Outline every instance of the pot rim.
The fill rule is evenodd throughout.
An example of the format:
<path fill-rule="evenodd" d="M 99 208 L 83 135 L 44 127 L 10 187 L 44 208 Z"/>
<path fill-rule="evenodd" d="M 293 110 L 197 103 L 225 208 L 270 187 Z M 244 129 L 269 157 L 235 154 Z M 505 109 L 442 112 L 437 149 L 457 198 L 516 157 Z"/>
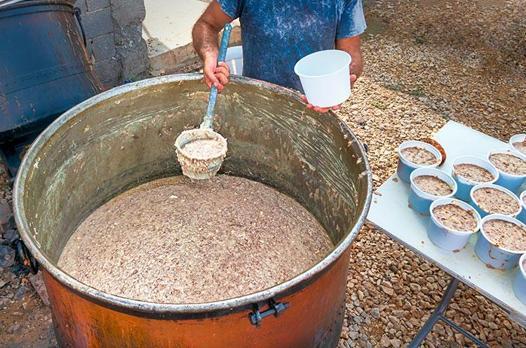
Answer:
<path fill-rule="evenodd" d="M 260 291 L 234 298 L 204 303 L 182 304 L 156 303 L 125 298 L 100 291 L 77 280 L 61 270 L 43 254 L 37 246 L 33 238 L 26 218 L 23 199 L 25 191 L 24 183 L 27 179 L 29 164 L 34 164 L 40 151 L 47 142 L 61 126 L 73 119 L 81 112 L 100 102 L 115 96 L 124 94 L 139 88 L 155 86 L 173 82 L 197 80 L 202 80 L 203 74 L 191 73 L 156 77 L 120 86 L 94 96 L 68 110 L 47 127 L 36 139 L 28 151 L 22 162 L 14 186 L 13 195 L 14 215 L 21 237 L 31 253 L 47 272 L 62 284 L 90 299 L 108 306 L 145 313 L 164 314 L 176 313 L 187 314 L 223 311 L 231 311 L 236 308 L 263 302 L 280 294 L 322 273 L 340 258 L 355 238 L 365 221 L 372 199 L 372 174 L 364 148 L 360 141 L 356 141 L 359 153 L 364 160 L 365 169 L 367 173 L 367 193 L 363 207 L 353 227 L 341 241 L 333 248 L 331 252 L 313 266 L 302 273 L 284 282 Z M 301 94 L 293 90 L 267 82 L 248 78 L 241 76 L 233 76 L 230 80 L 243 84 L 256 86 L 275 91 L 301 102 Z M 350 129 L 344 122 L 337 118 L 338 123 L 344 135 L 357 139 Z M 332 112 L 331 116 L 336 117 Z"/>

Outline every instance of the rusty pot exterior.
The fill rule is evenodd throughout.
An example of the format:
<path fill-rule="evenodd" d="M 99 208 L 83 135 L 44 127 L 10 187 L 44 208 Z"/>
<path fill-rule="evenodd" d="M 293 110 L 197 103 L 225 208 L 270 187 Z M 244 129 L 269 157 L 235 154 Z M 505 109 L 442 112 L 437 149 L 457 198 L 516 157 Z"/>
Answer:
<path fill-rule="evenodd" d="M 277 317 L 271 316 L 263 319 L 259 326 L 254 326 L 249 319 L 251 309 L 237 311 L 207 318 L 171 318 L 160 315 L 143 316 L 136 313 L 127 313 L 94 303 L 70 290 L 55 279 L 48 273 L 44 271 L 44 279 L 51 303 L 58 340 L 62 347 L 250 347 L 335 347 L 339 339 L 345 310 L 344 304 L 347 270 L 349 253 L 347 251 L 332 267 L 313 283 L 298 291 L 277 300 L 290 306 Z"/>
<path fill-rule="evenodd" d="M 297 93 L 275 85 L 234 76 L 231 85 L 219 96 L 215 129 L 229 141 L 229 151 L 220 172 L 245 177 L 270 185 L 291 196 L 307 208 L 325 228 L 335 245 L 334 249 L 315 265 L 290 280 L 259 292 L 217 302 L 190 304 L 172 304 L 144 302 L 103 293 L 69 276 L 56 266 L 61 252 L 77 225 L 95 209 L 116 195 L 132 187 L 157 178 L 182 174 L 172 144 L 182 130 L 197 127 L 206 108 L 207 92 L 200 81 L 201 75 L 185 74 L 151 79 L 119 87 L 90 99 L 67 112 L 53 123 L 35 142 L 23 162 L 14 190 L 15 215 L 23 241 L 42 267 L 51 305 L 57 337 L 62 347 L 335 347 L 338 341 L 344 316 L 347 272 L 351 244 L 365 219 L 371 199 L 371 176 L 363 148 L 346 126 L 333 115 L 321 115 L 305 109 Z"/>

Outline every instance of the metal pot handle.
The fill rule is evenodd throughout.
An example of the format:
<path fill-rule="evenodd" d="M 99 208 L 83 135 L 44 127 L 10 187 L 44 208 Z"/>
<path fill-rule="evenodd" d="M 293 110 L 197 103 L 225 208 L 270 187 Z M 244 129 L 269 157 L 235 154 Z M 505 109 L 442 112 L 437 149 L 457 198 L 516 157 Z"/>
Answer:
<path fill-rule="evenodd" d="M 249 313 L 249 319 L 252 325 L 256 326 L 256 327 L 260 326 L 262 320 L 266 317 L 273 315 L 277 317 L 285 310 L 289 307 L 289 303 L 285 303 L 277 302 L 273 299 L 268 300 L 268 307 L 265 311 L 260 311 L 260 307 L 258 303 L 253 305 L 254 309 L 253 311 Z"/>
<path fill-rule="evenodd" d="M 17 257 L 20 263 L 29 270 L 33 274 L 37 274 L 39 267 L 39 265 L 35 258 L 34 258 L 21 239 L 16 239 L 14 242 L 15 249 Z"/>
<path fill-rule="evenodd" d="M 83 39 L 84 45 L 87 49 L 87 41 L 85 32 L 82 24 L 81 17 L 81 12 L 80 8 L 76 7 L 75 7 L 73 11 L 78 23 L 79 28 Z"/>

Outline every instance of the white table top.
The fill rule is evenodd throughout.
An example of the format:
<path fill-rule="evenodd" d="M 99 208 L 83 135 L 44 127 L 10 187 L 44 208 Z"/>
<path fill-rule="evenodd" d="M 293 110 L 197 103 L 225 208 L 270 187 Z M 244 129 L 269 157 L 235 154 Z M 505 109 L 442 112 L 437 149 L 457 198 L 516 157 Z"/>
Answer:
<path fill-rule="evenodd" d="M 512 278 L 516 269 L 509 271 L 501 271 L 488 268 L 478 258 L 474 252 L 473 247 L 476 240 L 476 235 L 472 236 L 467 246 L 459 252 L 451 252 L 443 250 L 434 245 L 427 236 L 426 229 L 427 218 L 417 214 L 408 207 L 409 185 L 404 183 L 394 173 L 373 195 L 373 200 L 367 220 L 382 230 L 389 236 L 464 283 L 473 288 L 505 310 L 512 319 L 524 326 L 526 325 L 526 306 L 517 299 L 512 290 Z M 451 174 L 452 161 L 457 157 L 463 155 L 474 155 L 483 158 L 490 150 L 506 148 L 506 144 L 496 139 L 455 122 L 449 121 L 434 137 L 444 148 L 447 154 L 447 161 L 439 168 Z"/>

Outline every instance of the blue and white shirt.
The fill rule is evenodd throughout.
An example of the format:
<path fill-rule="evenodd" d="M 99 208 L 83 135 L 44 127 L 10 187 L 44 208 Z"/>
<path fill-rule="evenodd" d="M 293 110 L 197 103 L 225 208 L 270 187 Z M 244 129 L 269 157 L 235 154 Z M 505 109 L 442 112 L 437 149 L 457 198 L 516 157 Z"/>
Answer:
<path fill-rule="evenodd" d="M 362 0 L 217 0 L 224 12 L 233 19 L 240 18 L 243 44 L 243 75 L 262 80 L 298 90 L 302 90 L 299 79 L 294 72 L 294 66 L 297 61 L 307 55 L 314 52 L 334 48 L 336 39 L 356 36 L 364 32 L 366 27 L 363 11 Z"/>

